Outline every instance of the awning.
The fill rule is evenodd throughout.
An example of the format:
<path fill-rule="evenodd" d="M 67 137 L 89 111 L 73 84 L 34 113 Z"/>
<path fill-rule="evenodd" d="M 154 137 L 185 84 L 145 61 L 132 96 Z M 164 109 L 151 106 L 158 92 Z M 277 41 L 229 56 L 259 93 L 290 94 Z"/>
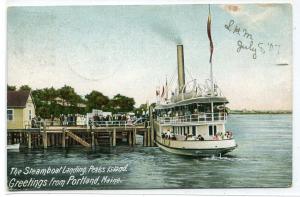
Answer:
<path fill-rule="evenodd" d="M 229 103 L 227 99 L 224 97 L 196 97 L 198 98 L 193 98 L 176 102 L 177 103 L 160 104 L 155 107 L 155 109 L 166 109 L 173 108 L 186 105 L 195 104 L 212 103 L 210 102 L 222 104 L 225 103 Z"/>

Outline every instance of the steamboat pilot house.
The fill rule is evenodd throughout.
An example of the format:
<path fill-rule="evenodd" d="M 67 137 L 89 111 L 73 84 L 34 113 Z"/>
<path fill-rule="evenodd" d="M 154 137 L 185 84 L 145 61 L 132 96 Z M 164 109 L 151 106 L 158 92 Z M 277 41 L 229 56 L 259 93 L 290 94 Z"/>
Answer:
<path fill-rule="evenodd" d="M 218 156 L 223 155 L 231 151 L 237 147 L 231 131 L 226 131 L 225 125 L 227 118 L 227 113 L 225 105 L 229 102 L 222 94 L 218 87 L 214 83 L 212 86 L 208 85 L 198 85 L 195 79 L 185 84 L 183 46 L 178 44 L 177 49 L 178 75 L 178 87 L 172 95 L 170 99 L 166 100 L 159 100 L 155 108 L 155 118 L 156 144 L 161 148 L 170 152 L 183 155 L 202 156 L 210 156 L 214 155 Z"/>

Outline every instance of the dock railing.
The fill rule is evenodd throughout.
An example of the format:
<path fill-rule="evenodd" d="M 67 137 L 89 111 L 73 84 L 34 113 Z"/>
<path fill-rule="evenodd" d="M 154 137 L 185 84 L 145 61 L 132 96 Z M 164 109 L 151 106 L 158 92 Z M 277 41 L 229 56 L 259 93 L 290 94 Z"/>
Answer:
<path fill-rule="evenodd" d="M 194 114 L 181 116 L 169 117 L 157 117 L 157 121 L 161 122 L 159 123 L 162 124 L 176 124 L 192 122 L 197 122 L 202 123 L 214 121 L 226 121 L 227 119 L 227 114 L 225 113 L 202 113 L 198 114 Z"/>
<path fill-rule="evenodd" d="M 44 125 L 48 128 L 51 127 L 81 127 L 86 128 L 84 127 L 90 128 L 90 126 L 97 127 L 114 127 L 141 126 L 146 127 L 147 121 L 145 120 L 141 121 L 137 121 L 127 120 L 128 121 L 123 120 L 103 121 L 97 121 L 91 120 L 86 124 L 78 124 L 77 122 L 73 121 L 67 121 L 61 122 L 56 120 L 52 121 L 48 120 L 43 120 L 39 121 L 33 121 L 35 122 L 28 121 L 24 121 L 25 130 L 26 129 L 38 129 L 43 130 L 41 129 L 45 126 Z"/>
<path fill-rule="evenodd" d="M 90 124 L 94 125 L 92 126 L 100 127 L 104 127 L 119 126 L 119 127 L 122 126 L 132 126 L 132 122 L 122 121 L 91 121 Z"/>

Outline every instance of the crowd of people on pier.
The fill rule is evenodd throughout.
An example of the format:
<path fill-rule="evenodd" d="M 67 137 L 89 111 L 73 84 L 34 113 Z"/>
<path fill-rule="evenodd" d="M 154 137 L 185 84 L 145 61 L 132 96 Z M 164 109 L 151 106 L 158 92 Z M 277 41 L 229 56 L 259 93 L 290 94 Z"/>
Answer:
<path fill-rule="evenodd" d="M 135 116 L 125 115 L 127 114 L 122 114 L 106 115 L 106 116 L 95 114 L 94 116 L 89 119 L 89 126 L 93 125 L 94 126 L 100 126 L 103 124 L 111 123 L 112 124 L 125 124 L 130 125 L 138 119 L 138 117 L 134 115 Z"/>
<path fill-rule="evenodd" d="M 40 116 L 37 116 L 31 119 L 31 124 L 30 124 L 32 128 L 39 128 L 41 126 L 42 122 L 42 120 Z"/>
<path fill-rule="evenodd" d="M 85 115 L 77 114 L 60 114 L 59 117 L 55 117 L 54 115 L 51 115 L 49 119 L 43 119 L 39 116 L 33 117 L 31 120 L 30 124 L 32 128 L 38 128 L 41 126 L 43 126 L 45 120 L 47 123 L 47 125 L 52 126 L 70 126 L 85 125 L 86 123 L 86 117 Z"/>
<path fill-rule="evenodd" d="M 77 114 L 66 114 L 68 115 L 61 114 L 59 117 L 60 126 L 70 126 L 85 125 L 86 123 L 86 117 L 85 115 Z M 52 116 L 51 117 L 51 122 L 54 122 L 54 120 Z"/>
<path fill-rule="evenodd" d="M 134 115 L 122 114 L 103 115 L 101 114 L 93 114 L 93 116 L 89 116 L 80 114 L 61 114 L 57 117 L 56 117 L 52 114 L 49 119 L 43 119 L 39 116 L 37 116 L 31 119 L 30 124 L 31 128 L 38 128 L 42 126 L 43 126 L 45 120 L 47 125 L 52 126 L 87 126 L 85 125 L 94 126 L 100 126 L 103 124 L 109 123 L 116 124 L 122 122 L 122 123 L 126 122 L 127 125 L 133 124 L 138 118 L 142 118 Z"/>

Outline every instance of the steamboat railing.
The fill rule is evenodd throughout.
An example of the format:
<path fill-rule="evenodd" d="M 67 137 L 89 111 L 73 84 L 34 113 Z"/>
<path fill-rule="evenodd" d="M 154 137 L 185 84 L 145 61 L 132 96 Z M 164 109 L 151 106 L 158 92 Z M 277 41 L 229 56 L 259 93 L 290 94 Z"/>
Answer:
<path fill-rule="evenodd" d="M 161 124 L 176 124 L 185 123 L 189 123 L 193 122 L 194 123 L 198 123 L 196 122 L 202 123 L 214 121 L 226 121 L 227 119 L 227 114 L 225 113 L 205 113 L 201 114 L 194 114 L 181 116 L 169 117 L 157 117 L 157 121 Z"/>

